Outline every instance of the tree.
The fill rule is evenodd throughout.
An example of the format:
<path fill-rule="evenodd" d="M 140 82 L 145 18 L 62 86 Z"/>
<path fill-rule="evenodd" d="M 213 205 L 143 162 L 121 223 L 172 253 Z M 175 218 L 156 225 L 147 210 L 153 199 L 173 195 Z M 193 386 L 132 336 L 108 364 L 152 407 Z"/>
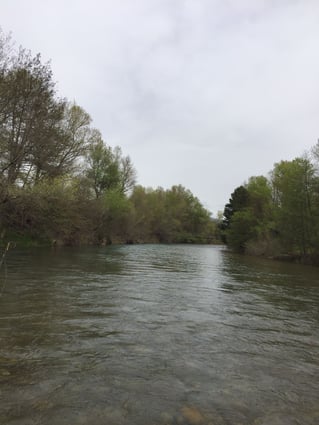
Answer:
<path fill-rule="evenodd" d="M 313 166 L 307 158 L 297 158 L 292 161 L 285 161 L 275 164 L 272 174 L 272 179 L 273 193 L 276 210 L 276 217 L 278 224 L 278 229 L 281 238 L 285 246 L 292 251 L 296 249 L 303 255 L 308 254 L 313 244 L 313 239 L 317 239 L 318 235 L 313 236 L 317 227 L 314 218 L 313 210 L 314 206 L 314 195 L 315 171 Z"/>
<path fill-rule="evenodd" d="M 35 183 L 44 178 L 54 178 L 68 174 L 74 173 L 79 164 L 79 160 L 84 157 L 89 147 L 90 142 L 95 136 L 98 131 L 90 127 L 91 119 L 88 113 L 82 108 L 74 103 L 65 103 L 57 125 L 52 129 L 50 120 L 46 123 L 50 130 L 45 134 L 41 134 L 38 138 L 33 140 L 32 153 L 32 159 L 28 176 Z"/>
<path fill-rule="evenodd" d="M 49 64 L 42 64 L 40 55 L 33 56 L 21 47 L 17 53 L 11 49 L 10 38 L 6 37 L 0 31 L 0 174 L 9 186 L 14 183 L 33 184 L 44 178 L 53 178 L 73 172 L 78 163 L 79 159 L 85 155 L 95 130 L 90 127 L 91 119 L 88 113 L 74 103 L 68 103 L 63 99 L 57 98 L 51 69 Z"/>
<path fill-rule="evenodd" d="M 90 182 L 97 198 L 99 198 L 104 192 L 116 189 L 122 194 L 126 194 L 133 189 L 136 182 L 136 172 L 129 156 L 123 157 L 121 149 L 118 146 L 113 149 L 109 146 L 105 145 L 100 133 L 96 132 L 91 142 L 86 159 L 88 166 L 86 170 L 86 175 Z"/>
<path fill-rule="evenodd" d="M 223 225 L 223 229 L 227 229 L 230 225 L 231 219 L 234 213 L 243 209 L 248 206 L 249 198 L 249 194 L 246 188 L 242 185 L 238 187 L 237 187 L 231 195 L 231 198 L 229 199 L 229 203 L 226 204 L 224 210 L 224 214 L 223 212 L 224 217 L 222 225 Z"/>
<path fill-rule="evenodd" d="M 54 83 L 52 79 L 52 73 L 48 64 L 42 65 L 40 55 L 33 56 L 21 48 L 17 57 L 13 58 L 9 66 L 2 71 L 0 77 L 0 172 L 10 186 L 18 180 L 23 180 L 25 175 L 29 175 L 35 165 L 34 160 L 36 151 L 39 151 L 39 145 L 45 150 L 57 133 L 59 124 L 63 116 L 64 102 L 56 99 Z"/>
<path fill-rule="evenodd" d="M 127 193 L 131 191 L 134 187 L 136 183 L 136 178 L 137 174 L 132 162 L 129 156 L 124 156 L 126 157 L 120 157 L 119 159 L 120 177 L 120 189 L 122 193 Z"/>
<path fill-rule="evenodd" d="M 257 223 L 256 219 L 250 209 L 244 209 L 235 212 L 232 216 L 231 223 L 227 230 L 227 244 L 233 249 L 237 252 L 244 253 L 248 242 L 256 237 L 255 227 Z"/>
<path fill-rule="evenodd" d="M 121 183 L 121 177 L 118 159 L 111 147 L 105 145 L 100 134 L 90 146 L 87 157 L 88 167 L 86 171 L 86 175 L 89 180 L 90 181 L 97 199 L 106 191 L 113 189 L 119 188 Z"/>
<path fill-rule="evenodd" d="M 254 176 L 250 177 L 246 186 L 249 196 L 249 204 L 253 210 L 255 215 L 260 219 L 263 219 L 269 212 L 271 208 L 272 198 L 272 189 L 270 183 L 266 177 L 262 176 Z"/>
<path fill-rule="evenodd" d="M 5 72 L 9 65 L 12 59 L 13 42 L 11 36 L 11 34 L 4 34 L 4 33 L 0 27 L 0 72 L 1 74 Z"/>
<path fill-rule="evenodd" d="M 124 241 L 126 242 L 131 239 L 130 232 L 130 222 L 132 205 L 130 203 L 128 199 L 124 194 L 117 190 L 107 190 L 97 201 L 101 206 L 101 213 L 98 231 L 98 239 L 110 243 L 118 241 Z"/>
<path fill-rule="evenodd" d="M 90 127 L 91 121 L 92 121 L 90 115 L 81 107 L 74 102 L 72 103 L 67 103 L 64 111 L 64 115 L 61 124 L 61 136 L 57 141 L 54 154 L 54 160 L 52 166 L 54 176 L 74 171 L 74 167 L 78 165 L 77 161 L 86 155 L 92 143 L 93 142 L 101 137 L 99 131 Z"/>
<path fill-rule="evenodd" d="M 273 226 L 272 190 L 269 182 L 265 176 L 254 176 L 249 179 L 248 183 L 235 189 L 231 196 L 230 202 L 225 206 L 224 217 L 221 228 L 222 228 L 224 241 L 235 250 L 239 252 L 245 252 L 250 242 L 250 250 L 257 251 L 261 254 L 268 250 Z"/>
<path fill-rule="evenodd" d="M 176 185 L 166 192 L 166 209 L 175 223 L 176 224 L 175 235 L 176 241 L 183 242 L 202 242 L 212 237 L 211 232 L 211 219 L 210 214 L 203 206 L 200 202 L 199 199 L 194 196 L 191 191 L 185 188 L 181 185 Z"/>
<path fill-rule="evenodd" d="M 247 189 L 242 185 L 235 189 L 230 198 L 228 203 L 226 204 L 224 209 L 222 222 L 219 225 L 221 233 L 222 242 L 227 243 L 227 231 L 231 225 L 232 218 L 235 213 L 244 209 L 248 206 L 249 202 L 249 193 Z"/>
<path fill-rule="evenodd" d="M 270 232 L 274 231 L 274 226 L 272 190 L 271 184 L 267 178 L 263 176 L 255 176 L 250 178 L 246 186 L 249 196 L 249 208 L 251 209 L 252 213 L 257 220 L 258 224 L 256 230 L 259 237 L 268 237 Z"/>

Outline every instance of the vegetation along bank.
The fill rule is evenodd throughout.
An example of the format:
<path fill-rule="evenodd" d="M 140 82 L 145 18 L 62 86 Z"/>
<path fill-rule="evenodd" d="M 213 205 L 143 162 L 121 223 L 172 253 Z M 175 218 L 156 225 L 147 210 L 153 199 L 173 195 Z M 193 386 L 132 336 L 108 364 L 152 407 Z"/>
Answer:
<path fill-rule="evenodd" d="M 15 49 L 11 39 L 0 31 L 0 239 L 3 245 L 10 241 L 25 245 L 43 244 L 66 245 L 151 242 L 156 243 L 212 243 L 222 241 L 237 252 L 311 263 L 319 263 L 319 143 L 308 154 L 290 161 L 281 161 L 275 165 L 269 176 L 252 177 L 244 184 L 235 189 L 221 216 L 219 223 L 211 218 L 211 214 L 189 190 L 180 185 L 176 185 L 166 190 L 162 188 L 152 189 L 136 185 L 137 173 L 129 156 L 124 155 L 120 147 L 112 147 L 105 143 L 99 130 L 93 127 L 90 115 L 79 105 L 58 96 L 50 65 L 42 63 L 40 55 L 34 56 L 23 48 Z"/>
<path fill-rule="evenodd" d="M 16 50 L 10 38 L 0 31 L 0 233 L 2 245 L 11 240 L 24 245 L 45 244 L 66 245 L 144 242 L 183 242 L 210 243 L 218 240 L 218 229 L 210 214 L 190 191 L 178 184 L 167 190 L 160 188 L 152 189 L 136 186 L 136 171 L 129 156 L 124 155 L 120 147 L 112 147 L 106 144 L 99 130 L 92 127 L 90 115 L 79 105 L 58 96 L 50 65 L 42 63 L 40 55 L 34 56 L 23 48 Z"/>
<path fill-rule="evenodd" d="M 290 161 L 282 161 L 275 164 L 268 177 L 263 176 L 251 177 L 248 182 L 236 188 L 225 207 L 220 225 L 223 240 L 229 247 L 238 252 L 256 255 L 262 255 L 281 260 L 313 264 L 319 265 L 319 141 L 309 153 Z"/>

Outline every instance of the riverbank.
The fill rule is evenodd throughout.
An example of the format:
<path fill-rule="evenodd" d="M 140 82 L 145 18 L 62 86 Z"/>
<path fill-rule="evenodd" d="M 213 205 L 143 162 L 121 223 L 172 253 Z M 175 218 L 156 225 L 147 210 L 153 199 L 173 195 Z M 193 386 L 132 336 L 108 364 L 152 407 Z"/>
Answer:
<path fill-rule="evenodd" d="M 54 247 L 81 247 L 93 246 L 124 245 L 137 245 L 150 244 L 154 245 L 169 244 L 186 244 L 192 245 L 196 244 L 201 245 L 219 245 L 222 243 L 216 238 L 202 238 L 198 237 L 180 238 L 180 240 L 163 240 L 161 241 L 155 238 L 143 239 L 135 239 L 112 238 L 114 239 L 104 238 L 98 241 L 94 241 L 87 238 L 79 238 L 72 242 L 59 239 L 40 238 L 36 238 L 26 235 L 11 234 L 4 238 L 0 239 L 0 247 L 5 248 L 9 242 L 14 246 L 19 248 Z"/>

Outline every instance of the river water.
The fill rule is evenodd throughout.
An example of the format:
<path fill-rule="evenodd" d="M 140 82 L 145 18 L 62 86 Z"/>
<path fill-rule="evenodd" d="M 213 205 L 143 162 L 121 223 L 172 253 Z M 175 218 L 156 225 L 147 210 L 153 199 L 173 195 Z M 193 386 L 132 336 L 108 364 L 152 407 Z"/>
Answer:
<path fill-rule="evenodd" d="M 74 425 L 187 425 L 319 425 L 319 269 L 234 255 L 217 246 L 153 245 L 136 245 L 99 248 L 10 250 L 0 272 L 0 425 Z"/>

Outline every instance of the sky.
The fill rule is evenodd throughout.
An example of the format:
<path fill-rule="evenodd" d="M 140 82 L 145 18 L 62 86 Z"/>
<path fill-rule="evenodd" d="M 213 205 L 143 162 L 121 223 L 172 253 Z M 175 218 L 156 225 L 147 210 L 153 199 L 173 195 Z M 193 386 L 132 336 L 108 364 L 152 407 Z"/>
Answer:
<path fill-rule="evenodd" d="M 139 184 L 148 187 L 162 187 L 166 189 L 178 183 L 189 189 L 215 217 L 224 207 L 234 189 L 255 175 L 267 175 L 277 161 L 292 159 L 303 154 L 316 144 L 319 137 L 319 0 L 48 0 L 0 0 L 0 26 L 4 33 L 12 32 L 12 40 L 35 53 L 41 53 L 43 62 L 50 61 L 59 94 L 80 105 L 91 115 L 94 127 L 100 130 L 106 143 L 112 146 L 120 146 L 124 154 L 130 156 L 137 170 Z"/>

